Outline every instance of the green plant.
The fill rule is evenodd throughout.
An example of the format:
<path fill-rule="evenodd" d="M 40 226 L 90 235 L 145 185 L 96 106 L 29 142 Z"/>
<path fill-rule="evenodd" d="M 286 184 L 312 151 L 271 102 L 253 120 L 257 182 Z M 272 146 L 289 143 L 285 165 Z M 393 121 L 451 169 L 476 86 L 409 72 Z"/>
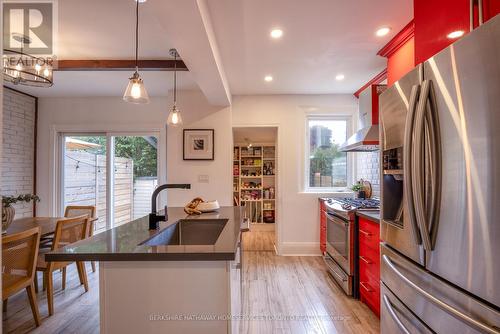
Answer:
<path fill-rule="evenodd" d="M 32 201 L 36 202 L 40 202 L 40 198 L 36 195 L 30 194 L 21 194 L 23 195 L 13 196 L 2 196 L 2 206 L 5 207 L 9 207 L 13 204 L 17 203 L 18 202 L 24 202 L 28 203 Z"/>
<path fill-rule="evenodd" d="M 358 192 L 364 190 L 364 188 L 362 184 L 358 183 L 357 183 L 353 185 L 352 184 L 351 190 L 355 191 L 353 192 Z"/>
<path fill-rule="evenodd" d="M 151 137 L 123 136 L 115 137 L 115 156 L 132 159 L 134 168 L 134 177 L 157 176 L 157 155 L 156 138 Z M 101 136 L 94 137 L 74 137 L 77 139 L 102 145 L 97 149 L 86 149 L 82 151 L 97 154 L 105 154 L 106 142 L 106 138 Z"/>

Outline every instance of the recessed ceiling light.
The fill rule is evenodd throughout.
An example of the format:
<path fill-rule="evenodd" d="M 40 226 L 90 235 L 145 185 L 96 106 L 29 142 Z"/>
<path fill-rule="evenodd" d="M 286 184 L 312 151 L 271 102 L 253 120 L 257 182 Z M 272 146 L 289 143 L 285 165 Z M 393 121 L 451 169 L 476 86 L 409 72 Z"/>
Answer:
<path fill-rule="evenodd" d="M 273 81 L 273 77 L 270 75 L 266 75 L 264 78 L 264 79 L 266 82 L 270 82 Z"/>
<path fill-rule="evenodd" d="M 391 28 L 389 27 L 383 27 L 379 28 L 376 32 L 376 36 L 381 37 L 386 35 L 390 32 Z"/>
<path fill-rule="evenodd" d="M 284 32 L 280 29 L 274 29 L 270 32 L 270 36 L 274 39 L 278 39 L 282 37 L 283 33 Z"/>
<path fill-rule="evenodd" d="M 344 74 L 340 74 L 336 75 L 335 79 L 338 81 L 340 81 L 344 80 L 345 76 Z"/>
<path fill-rule="evenodd" d="M 456 31 L 454 31 L 448 34 L 447 37 L 447 38 L 451 39 L 455 39 L 463 36 L 464 35 L 464 31 L 460 30 Z"/>

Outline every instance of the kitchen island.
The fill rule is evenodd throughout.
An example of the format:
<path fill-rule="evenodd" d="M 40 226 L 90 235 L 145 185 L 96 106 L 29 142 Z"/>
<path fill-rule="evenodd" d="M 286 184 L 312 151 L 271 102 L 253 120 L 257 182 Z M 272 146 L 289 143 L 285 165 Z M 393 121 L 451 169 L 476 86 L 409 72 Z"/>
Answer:
<path fill-rule="evenodd" d="M 240 207 L 222 207 L 216 212 L 193 216 L 185 214 L 182 208 L 168 208 L 168 221 L 160 222 L 160 229 L 153 231 L 148 231 L 148 217 L 138 219 L 47 254 L 45 258 L 49 261 L 99 261 L 100 315 L 100 333 L 107 333 L 237 333 L 238 322 L 231 319 L 231 315 L 239 315 L 241 311 L 241 256 L 240 245 L 243 216 Z"/>

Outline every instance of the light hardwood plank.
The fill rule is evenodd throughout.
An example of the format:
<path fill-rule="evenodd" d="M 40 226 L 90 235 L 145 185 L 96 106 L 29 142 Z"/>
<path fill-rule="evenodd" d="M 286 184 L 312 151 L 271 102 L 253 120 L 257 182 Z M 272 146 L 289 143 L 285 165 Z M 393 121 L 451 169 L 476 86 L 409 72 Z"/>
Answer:
<path fill-rule="evenodd" d="M 364 304 L 346 296 L 327 274 L 325 266 L 321 257 L 277 257 L 273 251 L 246 251 L 243 258 L 243 313 L 248 319 L 241 322 L 240 334 L 276 333 L 297 334 L 320 333 L 328 334 L 341 333 L 379 333 L 379 320 Z M 66 290 L 61 290 L 61 272 L 54 273 L 54 283 L 55 293 L 54 298 L 55 312 L 52 317 L 48 317 L 46 298 L 45 292 L 40 291 L 37 296 L 42 322 L 40 328 L 35 328 L 26 293 L 21 293 L 10 298 L 8 310 L 4 314 L 3 333 L 99 333 L 98 272 L 91 272 L 89 263 L 87 267 L 89 292 L 84 293 L 84 288 L 80 285 L 76 268 L 74 264 L 68 267 Z"/>

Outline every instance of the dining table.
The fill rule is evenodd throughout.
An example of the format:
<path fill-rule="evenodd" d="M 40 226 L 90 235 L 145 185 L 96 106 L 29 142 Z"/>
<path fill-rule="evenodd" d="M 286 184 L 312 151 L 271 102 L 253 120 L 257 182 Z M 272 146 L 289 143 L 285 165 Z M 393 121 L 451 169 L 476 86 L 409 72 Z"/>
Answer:
<path fill-rule="evenodd" d="M 41 231 L 41 237 L 53 234 L 55 231 L 57 223 L 60 220 L 67 219 L 64 217 L 25 217 L 23 218 L 15 219 L 7 229 L 4 235 L 9 235 L 25 231 L 35 227 L 40 227 Z"/>
<path fill-rule="evenodd" d="M 16 233 L 25 231 L 35 227 L 40 227 L 41 231 L 40 238 L 51 235 L 55 232 L 56 226 L 58 221 L 68 218 L 66 217 L 25 217 L 23 218 L 15 219 L 7 229 L 3 236 L 10 235 Z M 97 218 L 93 218 L 91 221 L 97 220 Z"/>

